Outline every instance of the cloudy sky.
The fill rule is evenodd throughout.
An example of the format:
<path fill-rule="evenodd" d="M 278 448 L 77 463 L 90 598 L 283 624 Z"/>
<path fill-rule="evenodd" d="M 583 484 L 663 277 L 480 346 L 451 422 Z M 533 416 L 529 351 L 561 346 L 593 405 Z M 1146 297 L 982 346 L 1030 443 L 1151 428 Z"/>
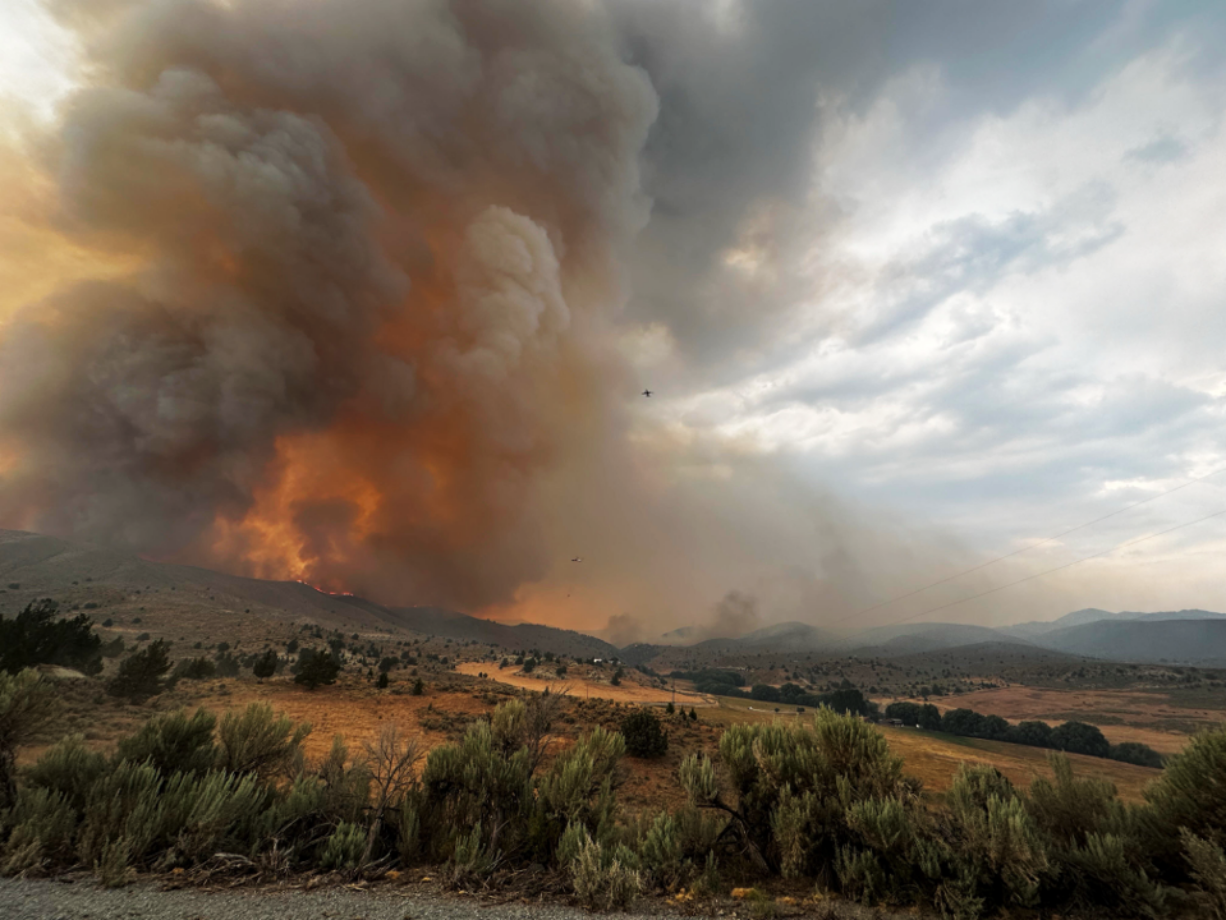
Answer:
<path fill-rule="evenodd" d="M 974 577 L 964 597 L 1226 510 L 1226 473 L 1161 494 L 1226 467 L 1226 9 L 1215 2 L 843 3 L 643 2 L 613 2 L 603 10 L 624 61 L 644 70 L 660 102 L 639 161 L 651 215 L 627 256 L 627 295 L 615 325 L 619 350 L 656 397 L 630 408 L 686 443 L 720 444 L 735 457 L 769 458 L 772 468 L 883 528 L 956 548 L 948 565 L 911 569 L 885 593 L 907 591 L 1139 502 L 1146 504 L 1033 549 Z M 1225 514 L 940 613 L 936 618 L 983 621 L 1050 617 L 1083 605 L 1117 609 L 1226 608 Z M 13 0 L 0 9 L 0 89 L 8 110 L 48 120 L 76 77 L 73 39 L 31 0 Z M 878 615 L 877 623 L 959 599 L 944 589 Z"/>

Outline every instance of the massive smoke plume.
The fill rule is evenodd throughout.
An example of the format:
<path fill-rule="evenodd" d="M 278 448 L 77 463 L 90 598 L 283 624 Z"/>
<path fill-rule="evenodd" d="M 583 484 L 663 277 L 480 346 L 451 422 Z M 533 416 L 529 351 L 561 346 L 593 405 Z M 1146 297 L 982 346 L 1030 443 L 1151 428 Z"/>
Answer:
<path fill-rule="evenodd" d="M 838 507 L 744 445 L 712 443 L 682 425 L 644 421 L 620 323 L 631 267 L 653 262 L 632 248 L 652 213 L 639 170 L 659 102 L 646 71 L 629 63 L 627 33 L 594 5 L 570 2 L 347 0 L 138 0 L 102 3 L 58 4 L 89 48 L 87 85 L 68 102 L 53 133 L 38 140 L 35 174 L 55 187 L 42 231 L 110 268 L 22 308 L 0 330 L 0 524 L 124 545 L 146 554 L 368 594 L 388 602 L 434 604 L 596 628 L 609 622 L 626 641 L 711 615 L 713 635 L 768 618 L 846 612 L 900 588 L 948 548 L 914 544 L 901 529 L 853 527 Z M 741 221 L 754 190 L 708 189 L 729 195 L 724 230 Z M 683 262 L 675 206 L 656 256 Z M 723 244 L 715 226 L 698 247 L 706 260 Z M 741 616 L 734 591 L 758 599 Z M 653 158 L 666 171 L 667 136 Z M 679 188 L 675 168 L 661 187 Z"/>
<path fill-rule="evenodd" d="M 474 606 L 506 599 L 520 582 L 540 575 L 548 561 L 530 509 L 537 475 L 559 461 L 562 440 L 586 416 L 604 417 L 611 366 L 599 343 L 601 327 L 619 306 L 618 254 L 647 219 L 648 205 L 638 186 L 637 159 L 657 106 L 647 76 L 620 61 L 601 18 L 570 4 L 342 2 L 304 4 L 178 0 L 132 5 L 97 34 L 96 83 L 73 98 L 47 164 L 58 178 L 60 219 L 72 234 L 143 256 L 144 270 L 119 282 L 82 284 L 28 307 L 10 322 L 0 346 L 0 427 L 17 460 L 4 476 L 2 517 L 35 529 L 126 543 L 148 553 L 209 559 L 254 572 Z"/>

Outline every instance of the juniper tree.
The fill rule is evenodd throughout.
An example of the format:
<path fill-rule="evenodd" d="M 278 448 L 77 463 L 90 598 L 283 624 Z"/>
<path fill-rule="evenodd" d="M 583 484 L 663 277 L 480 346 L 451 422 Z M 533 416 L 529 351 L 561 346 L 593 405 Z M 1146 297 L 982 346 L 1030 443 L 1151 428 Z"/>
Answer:
<path fill-rule="evenodd" d="M 275 674 L 279 659 L 275 651 L 269 648 L 253 663 L 253 672 L 254 676 L 260 679 L 265 679 Z"/>
<path fill-rule="evenodd" d="M 162 692 L 165 686 L 165 677 L 171 666 L 168 653 L 169 646 L 165 640 L 158 639 L 142 650 L 134 653 L 122 662 L 116 675 L 107 685 L 107 691 L 112 695 L 139 701 Z"/>
<path fill-rule="evenodd" d="M 56 619 L 60 605 L 53 599 L 45 598 L 30 603 L 11 620 L 0 615 L 0 670 L 12 673 L 41 664 L 56 664 L 76 669 L 90 675 L 98 674 L 102 669 L 101 639 L 93 629 L 93 621 L 83 614 L 71 619 Z"/>

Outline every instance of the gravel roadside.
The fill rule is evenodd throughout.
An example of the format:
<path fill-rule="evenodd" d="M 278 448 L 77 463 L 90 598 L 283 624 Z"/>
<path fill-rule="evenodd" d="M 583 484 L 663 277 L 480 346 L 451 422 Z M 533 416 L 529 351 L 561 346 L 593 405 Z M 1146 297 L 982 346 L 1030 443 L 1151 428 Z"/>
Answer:
<path fill-rule="evenodd" d="M 193 889 L 161 890 L 146 882 L 115 890 L 104 890 L 91 880 L 32 880 L 0 879 L 0 920 L 592 920 L 593 915 L 565 906 L 529 904 L 490 904 L 462 898 L 444 899 L 387 888 L 356 890 L 340 888 L 305 890 L 250 889 L 208 890 Z M 630 917 L 624 914 L 600 915 L 601 920 Z"/>

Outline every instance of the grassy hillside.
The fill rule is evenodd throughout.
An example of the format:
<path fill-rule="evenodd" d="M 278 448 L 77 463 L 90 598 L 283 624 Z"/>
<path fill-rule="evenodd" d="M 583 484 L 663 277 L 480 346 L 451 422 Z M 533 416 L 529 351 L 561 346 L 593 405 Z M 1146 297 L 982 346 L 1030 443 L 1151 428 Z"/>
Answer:
<path fill-rule="evenodd" d="M 573 656 L 610 657 L 618 650 L 604 641 L 570 631 L 535 625 L 509 626 L 451 611 L 428 607 L 391 609 L 357 596 L 325 593 L 300 582 L 269 581 L 235 576 L 197 567 L 153 562 L 123 551 L 17 531 L 0 531 L 0 614 L 13 616 L 35 598 L 54 597 L 65 611 L 83 610 L 100 622 L 110 619 L 116 633 L 137 635 L 146 632 L 180 642 L 285 640 L 306 623 L 330 631 L 429 636 L 497 645 L 510 650 L 536 649 Z"/>

